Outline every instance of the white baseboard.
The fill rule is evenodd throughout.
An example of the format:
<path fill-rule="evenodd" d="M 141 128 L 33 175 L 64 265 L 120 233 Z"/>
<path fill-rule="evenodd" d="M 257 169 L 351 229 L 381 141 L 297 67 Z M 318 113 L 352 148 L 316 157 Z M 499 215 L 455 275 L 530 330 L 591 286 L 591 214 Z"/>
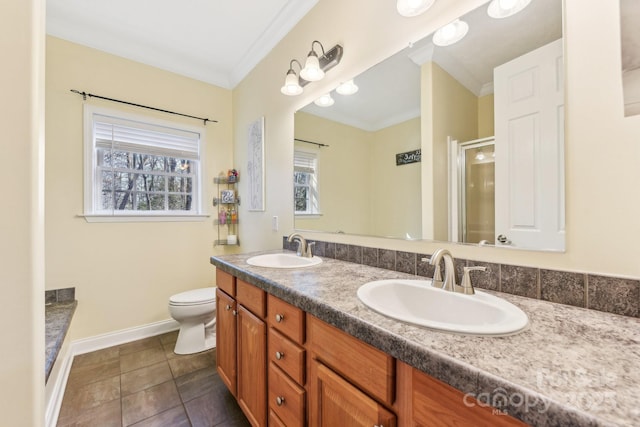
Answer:
<path fill-rule="evenodd" d="M 45 427 L 55 427 L 66 387 L 67 380 L 73 360 L 69 345 L 63 345 L 53 366 L 49 377 L 45 387 L 45 397 L 46 401 L 45 416 Z"/>
<path fill-rule="evenodd" d="M 172 319 L 167 320 L 132 328 L 122 330 L 87 338 L 72 341 L 69 346 L 68 350 L 64 354 L 60 354 L 54 365 L 47 387 L 51 386 L 51 392 L 46 402 L 45 423 L 45 427 L 55 427 L 56 425 L 69 374 L 74 356 L 150 337 L 173 331 L 179 329 L 179 323 Z M 57 372 L 53 372 L 58 364 L 60 364 Z"/>
<path fill-rule="evenodd" d="M 71 351 L 74 356 L 114 346 L 141 339 L 158 335 L 179 329 L 179 323 L 172 319 L 167 320 L 141 326 L 126 329 L 96 336 L 73 341 L 71 344 Z"/>

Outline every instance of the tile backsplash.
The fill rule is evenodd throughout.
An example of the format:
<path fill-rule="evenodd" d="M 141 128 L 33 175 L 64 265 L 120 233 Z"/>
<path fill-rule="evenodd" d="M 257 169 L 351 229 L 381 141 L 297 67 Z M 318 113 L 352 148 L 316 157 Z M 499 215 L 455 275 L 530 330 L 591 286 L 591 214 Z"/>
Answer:
<path fill-rule="evenodd" d="M 60 302 L 69 302 L 75 300 L 75 287 L 69 287 L 71 288 L 66 288 L 51 290 L 45 290 L 45 304 L 50 304 Z"/>
<path fill-rule="evenodd" d="M 485 272 L 471 272 L 474 285 L 479 288 L 503 292 L 536 299 L 634 317 L 640 317 L 640 280 L 629 279 L 585 273 L 552 270 L 514 265 L 482 262 L 456 258 L 455 263 L 458 278 L 462 277 L 463 266 L 483 266 L 487 268 Z M 314 254 L 320 256 L 427 277 L 433 277 L 433 267 L 421 259 L 430 257 L 430 254 L 423 254 L 320 241 L 315 241 Z M 288 243 L 285 235 L 283 239 L 283 249 L 296 251 L 297 242 Z"/>

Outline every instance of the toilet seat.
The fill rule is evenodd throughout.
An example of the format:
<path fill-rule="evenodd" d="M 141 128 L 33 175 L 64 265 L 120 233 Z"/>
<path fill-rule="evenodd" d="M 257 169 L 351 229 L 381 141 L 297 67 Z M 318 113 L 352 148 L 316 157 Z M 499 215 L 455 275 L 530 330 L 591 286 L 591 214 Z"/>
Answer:
<path fill-rule="evenodd" d="M 215 287 L 203 288 L 191 290 L 170 296 L 169 304 L 175 306 L 190 306 L 197 305 L 214 303 L 216 300 L 215 292 L 216 288 Z"/>

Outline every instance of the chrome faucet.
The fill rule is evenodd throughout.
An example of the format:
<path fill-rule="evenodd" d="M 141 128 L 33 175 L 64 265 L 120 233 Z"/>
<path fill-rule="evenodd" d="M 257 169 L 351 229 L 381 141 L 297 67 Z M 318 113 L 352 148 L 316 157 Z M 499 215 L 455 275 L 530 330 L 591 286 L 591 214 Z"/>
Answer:
<path fill-rule="evenodd" d="M 431 257 L 429 261 L 431 265 L 435 267 L 434 277 L 432 282 L 435 287 L 442 283 L 441 288 L 447 291 L 462 292 L 462 286 L 457 285 L 455 271 L 454 259 L 451 253 L 446 249 L 438 249 Z M 444 279 L 440 279 L 440 263 L 444 258 Z"/>
<path fill-rule="evenodd" d="M 432 286 L 439 287 L 447 291 L 458 292 L 470 295 L 476 294 L 472 284 L 469 272 L 471 271 L 478 270 L 485 271 L 486 267 L 480 266 L 464 267 L 464 272 L 461 286 L 456 283 L 455 267 L 453 255 L 447 249 L 438 249 L 431 257 L 429 261 L 431 265 L 435 266 L 435 269 L 433 277 Z M 444 279 L 441 278 L 440 267 L 440 263 L 444 258 L 445 268 L 444 267 L 445 272 Z"/>
<path fill-rule="evenodd" d="M 302 257 L 309 258 L 313 257 L 312 248 L 315 244 L 315 242 L 308 243 L 304 237 L 298 233 L 294 232 L 288 236 L 287 241 L 292 242 L 297 239 L 298 243 L 298 247 L 296 253 L 297 255 Z"/>

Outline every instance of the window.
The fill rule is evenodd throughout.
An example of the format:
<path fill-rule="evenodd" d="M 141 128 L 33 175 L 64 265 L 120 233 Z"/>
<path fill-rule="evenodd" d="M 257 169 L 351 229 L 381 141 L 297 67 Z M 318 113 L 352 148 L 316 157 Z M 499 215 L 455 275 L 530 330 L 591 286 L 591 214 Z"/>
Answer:
<path fill-rule="evenodd" d="M 318 184 L 317 167 L 318 159 L 317 153 L 304 151 L 294 150 L 294 203 L 296 215 L 315 215 L 320 214 L 318 195 Z"/>
<path fill-rule="evenodd" d="M 147 217 L 195 217 L 201 214 L 201 194 L 202 148 L 201 143 L 202 129 L 163 124 L 144 118 L 129 116 L 122 113 L 86 106 L 85 117 L 85 216 L 102 216 Z"/>

